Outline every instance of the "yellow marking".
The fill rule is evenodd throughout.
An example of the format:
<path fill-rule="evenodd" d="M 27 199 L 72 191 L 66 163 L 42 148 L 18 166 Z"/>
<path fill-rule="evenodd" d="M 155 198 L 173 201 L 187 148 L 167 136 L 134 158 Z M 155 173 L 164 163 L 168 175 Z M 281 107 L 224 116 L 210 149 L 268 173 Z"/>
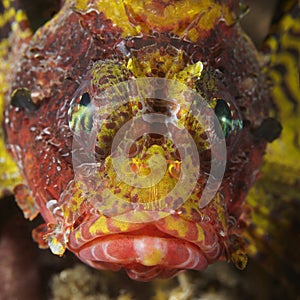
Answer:
<path fill-rule="evenodd" d="M 299 20 L 294 19 L 291 15 L 287 14 L 282 21 L 281 28 L 281 30 L 286 31 L 290 29 L 291 28 L 298 30 L 300 30 L 300 24 Z"/>
<path fill-rule="evenodd" d="M 9 47 L 9 43 L 7 39 L 4 39 L 0 41 L 0 56 L 1 58 L 5 57 L 8 53 Z M 2 72 L 1 74 L 0 72 L 0 76 L 3 76 Z M 0 82 L 2 82 L 1 79 Z"/>
<path fill-rule="evenodd" d="M 280 22 L 278 28 L 276 37 L 272 36 L 266 43 L 270 47 L 271 53 L 271 69 L 265 69 L 271 79 L 272 86 L 272 96 L 278 108 L 278 117 L 283 126 L 283 130 L 280 138 L 268 145 L 266 159 L 267 163 L 275 164 L 279 162 L 292 170 L 298 170 L 300 173 L 300 162 L 299 158 L 300 152 L 300 146 L 295 145 L 295 138 L 300 144 L 300 130 L 299 123 L 300 101 L 299 75 L 300 63 L 297 56 L 293 56 L 288 50 L 290 48 L 297 52 L 300 57 L 300 38 L 298 37 L 300 33 L 300 21 L 298 16 L 296 20 L 290 15 L 287 14 Z M 285 67 L 286 73 L 282 74 L 277 70 L 272 68 L 277 65 L 281 65 Z M 291 95 L 292 99 L 287 98 L 289 97 L 282 85 L 285 85 Z M 294 105 L 292 101 L 298 103 L 298 111 L 294 112 Z M 291 30 L 295 35 L 290 34 Z"/>
<path fill-rule="evenodd" d="M 56 237 L 52 237 L 52 236 L 48 238 L 48 244 L 52 253 L 56 255 L 62 256 L 64 253 L 66 249 L 66 246 L 59 241 Z"/>
<path fill-rule="evenodd" d="M 0 27 L 4 27 L 9 21 L 13 19 L 16 14 L 16 12 L 14 8 L 9 8 L 9 9 L 4 11 L 4 12 L 0 17 Z"/>
<path fill-rule="evenodd" d="M 204 232 L 202 227 L 196 223 L 195 225 L 196 225 L 198 236 L 196 240 L 196 242 L 200 242 L 204 241 L 205 237 Z"/>
<path fill-rule="evenodd" d="M 92 4 L 93 1 L 87 0 L 76 0 L 75 3 L 75 8 L 80 11 L 85 12 L 89 11 L 89 9 L 93 8 L 100 12 L 104 12 L 107 18 L 112 20 L 112 22 L 124 31 L 124 35 L 134 35 L 138 34 L 138 27 L 133 26 L 128 19 L 125 9 L 123 1 L 119 0 L 113 0 L 115 1 L 108 0 L 96 1 L 95 5 Z"/>
<path fill-rule="evenodd" d="M 7 152 L 3 141 L 3 136 L 0 135 L 0 154 L 1 152 L 0 161 L 0 171 L 1 169 L 0 176 L 0 198 L 4 189 L 11 190 L 12 190 L 14 186 L 22 182 L 22 179 L 18 168 L 15 162 L 12 158 Z"/>
<path fill-rule="evenodd" d="M 164 5 L 159 5 L 157 1 L 151 0 L 114 0 L 116 1 L 107 0 L 98 1 L 94 5 L 92 1 L 82 0 L 77 0 L 75 3 L 75 8 L 82 12 L 86 12 L 92 8 L 104 13 L 108 19 L 111 19 L 114 24 L 123 30 L 123 37 L 136 35 L 141 32 L 149 32 L 149 30 L 157 30 L 163 28 L 167 30 L 171 30 L 178 35 L 187 35 L 193 41 L 197 40 L 199 35 L 197 27 L 203 31 L 207 31 L 213 28 L 218 20 L 222 20 L 231 25 L 236 19 L 232 11 L 230 11 L 227 4 L 221 4 L 208 0 L 192 0 L 188 1 L 184 0 L 178 1 L 164 1 Z"/>
<path fill-rule="evenodd" d="M 168 171 L 171 177 L 176 179 L 178 180 L 180 175 L 181 165 L 181 161 L 173 161 L 175 162 L 170 162 L 169 164 Z"/>
<path fill-rule="evenodd" d="M 82 236 L 81 234 L 81 231 L 79 230 L 77 230 L 75 234 L 75 237 L 78 242 L 79 238 L 80 240 Z"/>
<path fill-rule="evenodd" d="M 10 0 L 3 0 L 2 3 L 4 7 L 4 9 L 8 9 L 11 5 L 11 2 L 14 2 Z"/>
<path fill-rule="evenodd" d="M 200 78 L 202 70 L 203 70 L 203 66 L 202 62 L 198 61 L 197 63 L 188 66 L 181 71 L 174 75 L 174 79 L 176 79 L 182 82 L 186 82 L 188 83 L 193 80 L 197 80 Z"/>
<path fill-rule="evenodd" d="M 234 264 L 237 268 L 241 270 L 245 269 L 246 265 L 247 265 L 248 259 L 247 255 L 244 249 L 238 249 L 231 253 L 231 259 Z"/>
<path fill-rule="evenodd" d="M 68 191 L 68 194 L 72 195 L 71 199 L 68 199 L 68 201 L 64 201 L 64 205 L 62 207 L 63 215 L 65 220 L 67 220 L 74 217 L 73 216 L 79 211 L 80 211 L 81 205 L 82 205 L 86 204 L 84 202 L 86 198 L 86 195 L 84 195 L 85 188 L 84 184 L 82 184 L 79 180 L 75 182 L 73 182 L 67 187 Z M 91 193 L 89 195 L 93 196 Z"/>
<path fill-rule="evenodd" d="M 75 5 L 76 9 L 81 10 L 86 10 L 88 8 L 88 4 L 89 0 L 77 0 L 76 4 Z"/>
<path fill-rule="evenodd" d="M 15 20 L 18 22 L 26 21 L 27 20 L 27 16 L 26 15 L 22 10 L 18 10 L 16 14 Z"/>
<path fill-rule="evenodd" d="M 268 44 L 270 48 L 271 48 L 273 52 L 277 51 L 278 47 L 278 42 L 276 38 L 275 37 L 271 37 L 268 41 Z"/>
<path fill-rule="evenodd" d="M 111 233 L 107 226 L 107 220 L 104 216 L 100 216 L 95 223 L 89 228 L 89 232 L 93 235 L 97 234 L 98 233 L 108 234 Z"/>
<path fill-rule="evenodd" d="M 185 238 L 187 234 L 188 230 L 188 226 L 186 226 L 186 221 L 180 218 L 175 219 L 170 217 L 166 217 L 165 220 L 166 225 L 168 230 L 171 230 L 176 231 L 177 235 L 178 233 L 178 237 Z"/>
<path fill-rule="evenodd" d="M 253 256 L 257 255 L 258 251 L 257 247 L 255 246 L 255 242 L 253 242 L 248 244 L 247 245 L 247 253 L 248 255 L 253 257 Z M 247 240 L 250 240 L 250 237 L 247 236 Z"/>
<path fill-rule="evenodd" d="M 147 251 L 142 259 L 141 263 L 146 266 L 153 266 L 161 263 L 162 262 L 163 252 L 159 249 L 154 249 L 151 251 Z"/>
<path fill-rule="evenodd" d="M 130 223 L 126 222 L 123 222 L 116 219 L 112 219 L 111 221 L 114 227 L 119 228 L 121 232 L 125 232 L 128 231 L 129 227 L 130 227 Z"/>
<path fill-rule="evenodd" d="M 227 217 L 225 213 L 226 211 L 223 206 L 221 200 L 220 193 L 217 193 L 215 197 L 213 202 L 211 202 L 211 205 L 215 206 L 217 210 L 218 214 L 217 212 L 218 217 L 218 221 L 220 221 L 222 225 L 222 228 L 226 229 L 228 227 L 227 224 Z"/>
<path fill-rule="evenodd" d="M 4 135 L 0 127 L 0 130 L 0 193 L 0 197 L 4 190 L 12 190 L 14 186 L 22 182 L 22 179 L 17 165 L 10 155 L 7 151 L 4 142 Z M 9 85 L 7 78 L 8 74 L 10 74 L 12 66 L 11 65 L 12 57 L 9 56 L 10 48 L 9 39 L 3 39 L 0 43 L 0 85 L 1 89 L 0 94 L 0 123 L 3 124 L 3 111 L 4 107 L 5 95 L 8 91 Z M 4 26 L 9 22 L 13 22 L 17 23 L 15 20 L 18 14 L 15 9 L 11 5 L 11 1 L 2 1 L 4 8 L 4 12 L 0 17 L 0 27 Z M 14 36 L 18 36 L 18 32 L 16 32 Z M 20 20 L 20 17 L 17 19 Z M 13 59 L 15 60 L 15 56 Z"/>
<path fill-rule="evenodd" d="M 203 69 L 203 65 L 200 61 L 196 63 L 191 65 L 187 64 L 185 55 L 183 50 L 177 50 L 177 53 L 171 55 L 167 53 L 161 53 L 161 51 L 157 49 L 153 49 L 153 52 L 145 53 L 142 58 L 138 56 L 130 58 L 127 64 L 127 68 L 131 71 L 136 78 L 146 77 L 152 74 L 164 74 L 164 78 L 169 79 L 173 79 L 188 85 L 192 88 L 195 88 L 195 83 L 201 76 Z M 174 98 L 178 99 L 178 95 L 174 95 Z M 174 90 L 174 94 L 178 91 Z M 181 91 L 179 86 L 179 92 Z"/>
<path fill-rule="evenodd" d="M 276 99 L 281 99 L 277 103 L 280 113 L 280 120 L 283 125 L 283 130 L 281 135 L 279 139 L 275 140 L 273 143 L 268 145 L 267 152 L 266 161 L 276 163 L 279 161 L 284 165 L 288 166 L 292 168 L 296 168 L 296 167 L 300 170 L 300 165 L 299 160 L 300 150 L 295 144 L 295 134 L 298 133 L 298 140 L 300 132 L 299 127 L 299 118 L 298 114 L 295 114 L 293 104 L 288 100 L 287 96 L 281 86 L 281 78 L 282 74 L 276 73 L 274 72 L 270 74 L 274 82 L 276 83 L 273 89 L 273 93 Z M 300 105 L 299 93 L 300 93 L 297 81 L 297 77 L 293 78 L 293 74 L 290 72 L 287 76 L 288 80 L 286 82 L 287 87 Z M 292 63 L 294 61 L 287 56 L 286 58 Z"/>
<path fill-rule="evenodd" d="M 89 232 L 93 235 L 101 233 L 105 234 L 109 234 L 112 233 L 110 229 L 108 228 L 107 223 L 107 218 L 103 216 L 102 216 L 89 228 Z M 131 224 L 127 222 L 123 222 L 116 220 L 118 219 L 111 219 L 110 221 L 113 226 L 120 229 L 120 232 L 124 232 L 128 231 L 130 225 Z"/>

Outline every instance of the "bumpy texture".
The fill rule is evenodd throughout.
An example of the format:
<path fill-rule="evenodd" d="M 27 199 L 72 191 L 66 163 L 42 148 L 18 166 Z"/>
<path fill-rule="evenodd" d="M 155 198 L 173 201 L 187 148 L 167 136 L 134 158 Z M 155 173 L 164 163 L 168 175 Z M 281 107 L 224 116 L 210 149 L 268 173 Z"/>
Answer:
<path fill-rule="evenodd" d="M 67 248 L 77 254 L 81 260 L 97 268 L 118 270 L 123 267 L 133 279 L 142 280 L 172 276 L 182 269 L 202 269 L 218 260 L 232 260 L 240 269 L 246 265 L 246 247 L 243 235 L 245 224 L 250 222 L 248 206 L 244 205 L 247 193 L 257 178 L 267 142 L 277 137 L 281 126 L 270 116 L 273 96 L 259 55 L 252 44 L 239 27 L 234 1 L 71 1 L 65 1 L 57 15 L 32 35 L 26 23 L 25 13 L 17 9 L 10 17 L 15 20 L 8 40 L 3 40 L 1 72 L 2 87 L 1 95 L 6 104 L 5 127 L 7 145 L 18 165 L 25 182 L 15 188 L 16 198 L 26 217 L 33 219 L 39 212 L 46 223 L 33 233 L 41 248 L 49 246 L 54 253 L 62 255 Z M 227 145 L 227 164 L 222 184 L 210 203 L 200 202 L 212 162 L 209 136 L 204 125 L 198 122 L 198 115 L 204 111 L 192 111 L 187 92 L 183 86 L 191 90 L 207 103 L 207 116 L 213 108 L 219 120 Z M 154 201 L 162 198 L 174 189 L 184 169 L 194 173 L 194 162 L 189 145 L 177 132 L 183 128 L 187 130 L 195 143 L 201 166 L 196 176 L 196 184 L 186 199 L 181 198 L 185 186 L 168 200 L 169 207 L 159 206 L 160 210 L 149 218 L 147 211 Z M 130 134 L 136 134 L 138 138 L 130 147 L 127 164 L 120 160 L 119 165 L 124 178 L 119 179 L 114 168 L 113 140 L 129 120 L 134 120 L 123 134 L 124 141 L 130 141 Z M 142 102 L 135 90 L 128 91 L 123 84 L 145 78 L 159 78 L 148 88 L 176 100 L 166 101 L 156 97 L 146 97 Z M 143 186 L 145 180 L 136 185 L 129 179 L 141 176 L 147 179 L 156 163 L 159 169 L 163 163 L 157 157 L 163 157 L 166 164 L 166 171 L 158 184 Z M 136 118 L 158 113 L 169 121 L 162 124 L 153 119 L 140 125 Z M 251 231 L 247 238 L 253 242 L 247 251 L 253 254 L 257 253 Z M 171 88 L 159 79 L 171 80 L 177 84 Z M 151 134 L 159 125 L 166 134 Z M 220 139 L 220 134 L 212 129 L 212 139 Z M 248 200 L 252 207 L 256 207 L 257 199 Z M 11 169 L 11 161 L 5 160 L 5 168 Z M 95 154 L 91 161 L 89 154 L 92 148 Z M 184 163 L 179 152 L 186 154 Z M 4 3 L 6 10 L 10 5 L 9 0 Z M 172 140 L 176 136 L 181 147 Z M 296 5 L 295 16 L 300 11 Z M 12 186 L 4 179 L 3 184 Z"/>

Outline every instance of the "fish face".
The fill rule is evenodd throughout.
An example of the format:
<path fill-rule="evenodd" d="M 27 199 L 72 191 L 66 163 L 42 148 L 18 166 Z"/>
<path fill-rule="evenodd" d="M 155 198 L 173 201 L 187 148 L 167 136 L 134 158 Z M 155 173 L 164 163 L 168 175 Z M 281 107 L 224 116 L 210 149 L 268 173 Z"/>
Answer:
<path fill-rule="evenodd" d="M 12 96 L 6 110 L 6 124 L 7 142 L 22 171 L 36 206 L 48 226 L 42 234 L 53 253 L 62 255 L 67 248 L 75 253 L 81 260 L 96 268 L 118 270 L 124 267 L 131 278 L 146 281 L 158 277 L 169 277 L 185 269 L 205 270 L 206 266 L 219 260 L 232 260 L 242 269 L 247 261 L 241 235 L 247 214 L 244 204 L 245 196 L 256 178 L 267 141 L 253 137 L 252 130 L 259 125 L 268 113 L 269 94 L 255 49 L 241 31 L 232 12 L 231 2 L 209 1 L 138 1 L 111 4 L 104 0 L 100 8 L 97 1 L 88 1 L 88 6 L 80 1 L 67 1 L 60 13 L 34 35 L 11 83 Z M 70 36 L 70 40 L 61 36 L 61 30 Z M 187 16 L 182 17 L 182 8 L 188 9 Z"/>
<path fill-rule="evenodd" d="M 226 155 L 226 144 L 224 136 L 219 139 L 215 129 L 222 131 L 214 111 L 209 105 L 191 86 L 195 87 L 203 67 L 201 61 L 191 65 L 183 61 L 183 51 L 173 51 L 173 55 L 166 53 L 163 58 L 154 46 L 148 49 L 144 62 L 150 67 L 140 66 L 136 57 L 132 56 L 122 64 L 107 60 L 95 63 L 72 98 L 69 111 L 69 126 L 73 133 L 73 165 L 75 173 L 74 179 L 63 194 L 62 215 L 70 217 L 62 222 L 71 224 L 73 230 L 70 235 L 69 247 L 84 261 L 97 268 L 119 269 L 123 266 L 132 278 L 139 280 L 150 280 L 156 276 L 165 277 L 173 275 L 184 269 L 193 269 L 202 270 L 211 262 L 219 258 L 223 242 L 219 238 L 216 230 L 221 231 L 225 238 L 226 224 L 224 212 L 224 204 L 218 192 L 225 169 Z M 204 160 L 211 148 L 215 148 L 212 156 L 219 156 L 211 167 L 210 159 Z M 199 152 L 203 157 L 201 170 Z M 153 76 L 144 76 L 141 72 L 147 72 Z M 165 74 L 161 77 L 156 77 L 156 73 Z M 213 224 L 207 220 L 218 220 Z M 212 167 L 212 172 L 206 171 Z M 162 63 L 158 64 L 158 58 Z"/>

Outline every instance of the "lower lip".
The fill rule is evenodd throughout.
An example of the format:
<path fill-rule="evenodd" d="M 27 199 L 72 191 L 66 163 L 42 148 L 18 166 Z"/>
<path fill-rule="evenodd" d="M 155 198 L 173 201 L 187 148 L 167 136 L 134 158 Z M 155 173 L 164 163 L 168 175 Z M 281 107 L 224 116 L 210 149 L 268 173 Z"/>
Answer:
<path fill-rule="evenodd" d="M 177 273 L 181 270 L 189 269 L 204 270 L 208 264 L 205 256 L 198 247 L 186 241 L 174 238 L 157 237 L 149 236 L 141 236 L 121 234 L 117 234 L 106 238 L 98 238 L 90 242 L 82 247 L 77 254 L 82 261 L 98 269 L 105 269 L 118 270 L 124 267 L 131 278 L 144 281 L 150 280 L 156 277 L 169 277 Z"/>

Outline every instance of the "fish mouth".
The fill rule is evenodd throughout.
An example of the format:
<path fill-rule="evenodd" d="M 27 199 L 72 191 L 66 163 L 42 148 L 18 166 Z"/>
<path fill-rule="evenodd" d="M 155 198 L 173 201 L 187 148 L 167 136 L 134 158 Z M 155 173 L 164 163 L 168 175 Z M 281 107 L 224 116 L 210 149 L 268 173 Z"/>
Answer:
<path fill-rule="evenodd" d="M 140 281 L 149 281 L 155 278 L 169 278 L 186 269 L 203 270 L 207 267 L 208 261 L 205 255 L 198 246 L 188 241 L 171 236 L 160 231 L 154 232 L 150 235 L 145 235 L 141 229 L 135 232 L 116 234 L 106 236 L 98 237 L 81 246 L 76 252 L 77 256 L 84 262 L 97 269 L 107 269 L 117 271 L 124 268 L 130 278 Z"/>

